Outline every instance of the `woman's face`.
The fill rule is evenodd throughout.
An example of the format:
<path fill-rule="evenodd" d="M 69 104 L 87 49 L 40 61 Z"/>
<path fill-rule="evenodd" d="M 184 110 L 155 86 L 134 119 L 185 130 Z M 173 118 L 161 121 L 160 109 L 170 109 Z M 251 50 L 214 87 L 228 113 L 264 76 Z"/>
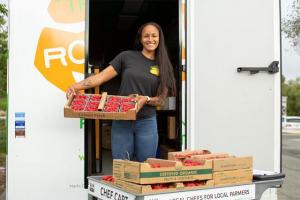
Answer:
<path fill-rule="evenodd" d="M 151 25 L 148 25 L 143 28 L 141 36 L 141 43 L 143 46 L 143 50 L 150 51 L 148 52 L 155 51 L 159 44 L 159 31 L 155 26 Z"/>

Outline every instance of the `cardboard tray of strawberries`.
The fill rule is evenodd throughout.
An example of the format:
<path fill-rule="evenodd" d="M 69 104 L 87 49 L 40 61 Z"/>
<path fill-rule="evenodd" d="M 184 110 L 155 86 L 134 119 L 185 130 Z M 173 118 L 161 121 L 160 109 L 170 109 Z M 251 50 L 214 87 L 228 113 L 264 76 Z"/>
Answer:
<path fill-rule="evenodd" d="M 134 97 L 109 95 L 105 92 L 101 94 L 84 94 L 72 95 L 68 100 L 64 108 L 64 117 L 73 118 L 101 119 L 124 120 L 136 120 L 136 116 L 137 104 Z"/>

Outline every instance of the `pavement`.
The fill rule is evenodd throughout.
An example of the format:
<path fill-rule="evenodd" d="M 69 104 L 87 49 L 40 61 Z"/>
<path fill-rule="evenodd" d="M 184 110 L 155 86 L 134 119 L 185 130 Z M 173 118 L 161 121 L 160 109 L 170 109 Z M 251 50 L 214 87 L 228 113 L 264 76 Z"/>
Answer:
<path fill-rule="evenodd" d="M 278 189 L 278 200 L 299 200 L 300 198 L 300 189 L 299 191 L 300 185 L 300 167 L 299 169 L 300 163 L 300 136 L 299 131 L 293 132 L 288 131 L 290 132 L 283 132 L 282 137 L 282 169 L 286 176 L 283 183 L 282 188 Z"/>
<path fill-rule="evenodd" d="M 287 133 L 296 134 L 300 134 L 300 129 L 291 129 L 293 130 L 285 129 L 281 130 L 283 131 L 281 132 L 285 133 L 289 134 Z"/>
<path fill-rule="evenodd" d="M 6 195 L 4 191 L 0 196 L 0 200 L 6 200 Z"/>

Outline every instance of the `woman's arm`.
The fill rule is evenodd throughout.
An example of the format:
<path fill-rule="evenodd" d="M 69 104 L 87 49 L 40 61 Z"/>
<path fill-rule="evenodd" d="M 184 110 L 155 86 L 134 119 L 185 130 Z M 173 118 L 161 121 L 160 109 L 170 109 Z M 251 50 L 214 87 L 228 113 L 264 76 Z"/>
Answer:
<path fill-rule="evenodd" d="M 154 97 L 150 97 L 150 100 L 147 102 L 146 103 L 147 105 L 156 106 L 163 106 L 165 104 L 166 100 L 166 96 L 156 96 Z"/>
<path fill-rule="evenodd" d="M 67 98 L 72 94 L 74 94 L 75 95 L 77 91 L 83 90 L 95 87 L 100 85 L 110 80 L 116 76 L 117 76 L 117 73 L 114 68 L 110 65 L 107 67 L 104 70 L 98 74 L 91 76 L 79 82 L 75 83 L 67 89 L 66 93 L 67 97 Z"/>
<path fill-rule="evenodd" d="M 136 97 L 135 100 L 137 103 L 137 113 L 145 104 L 153 106 L 163 106 L 165 103 L 166 99 L 167 98 L 160 95 L 160 96 L 151 97 L 139 95 L 139 96 Z"/>
<path fill-rule="evenodd" d="M 137 113 L 145 104 L 153 106 L 163 106 L 165 104 L 168 92 L 168 88 L 164 89 L 163 93 L 159 95 L 154 97 L 144 96 L 140 95 L 136 97 L 135 101 L 136 101 L 138 105 L 137 108 Z"/>
<path fill-rule="evenodd" d="M 146 103 L 146 104 L 154 106 L 163 106 L 165 104 L 168 92 L 168 90 L 166 87 L 163 91 L 163 93 L 159 95 L 154 97 L 150 97 L 150 98 Z"/>

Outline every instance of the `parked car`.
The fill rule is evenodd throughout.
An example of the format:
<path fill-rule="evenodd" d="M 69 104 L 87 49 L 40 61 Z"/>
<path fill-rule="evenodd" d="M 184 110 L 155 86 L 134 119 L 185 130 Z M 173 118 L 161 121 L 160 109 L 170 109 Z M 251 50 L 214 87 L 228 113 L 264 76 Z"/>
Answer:
<path fill-rule="evenodd" d="M 288 130 L 300 130 L 300 117 L 298 116 L 285 116 L 283 117 L 282 118 L 282 128 Z"/>

